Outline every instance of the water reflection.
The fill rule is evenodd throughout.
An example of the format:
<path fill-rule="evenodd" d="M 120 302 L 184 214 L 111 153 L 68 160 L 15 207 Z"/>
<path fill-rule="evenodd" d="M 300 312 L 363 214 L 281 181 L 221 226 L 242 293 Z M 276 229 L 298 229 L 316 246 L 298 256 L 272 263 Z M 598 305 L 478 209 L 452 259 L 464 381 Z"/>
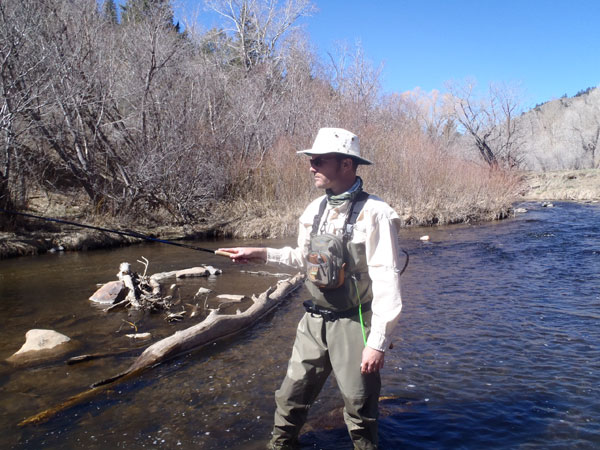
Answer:
<path fill-rule="evenodd" d="M 403 279 L 404 311 L 383 374 L 381 433 L 382 448 L 502 448 L 595 447 L 600 445 L 600 413 L 598 385 L 600 381 L 600 277 L 600 206 L 560 203 L 552 210 L 529 204 L 530 212 L 514 219 L 491 224 L 402 231 L 404 247 L 411 255 L 411 263 Z M 86 388 L 90 383 L 120 371 L 132 361 L 131 353 L 77 365 L 49 364 L 22 371 L 4 365 L 0 369 L 2 448 L 142 448 L 149 447 L 221 449 L 263 448 L 270 435 L 274 391 L 283 377 L 305 292 L 301 292 L 286 301 L 263 322 L 232 339 L 176 359 L 41 426 L 24 429 L 15 428 L 16 422 Z M 122 335 L 126 313 L 106 314 L 86 301 L 97 283 L 114 279 L 119 263 L 146 257 L 151 261 L 150 273 L 208 263 L 225 269 L 221 278 L 196 280 L 182 289 L 192 292 L 202 285 L 226 293 L 262 292 L 273 280 L 240 273 L 224 259 L 171 247 L 152 244 L 120 249 L 74 254 L 59 254 L 0 261 L 0 316 L 5 324 L 0 350 L 3 360 L 21 346 L 26 329 L 51 327 L 81 341 L 84 351 L 128 346 Z M 338 413 L 342 404 L 332 378 L 312 410 L 302 448 L 352 448 Z M 160 316 L 140 322 L 155 333 L 165 335 L 192 323 L 166 324 Z M 421 234 L 430 234 L 430 242 L 418 241 Z"/>

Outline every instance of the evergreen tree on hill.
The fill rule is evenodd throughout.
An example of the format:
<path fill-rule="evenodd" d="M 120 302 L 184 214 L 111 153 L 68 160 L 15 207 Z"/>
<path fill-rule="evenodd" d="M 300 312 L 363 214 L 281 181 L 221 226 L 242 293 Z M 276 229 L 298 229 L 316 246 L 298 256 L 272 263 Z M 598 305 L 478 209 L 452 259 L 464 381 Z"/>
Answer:
<path fill-rule="evenodd" d="M 121 5 L 121 22 L 124 24 L 141 22 L 153 15 L 159 13 L 164 14 L 166 27 L 172 27 L 178 34 L 180 31 L 180 26 L 178 21 L 177 24 L 173 24 L 174 19 L 174 15 L 171 3 L 169 0 L 127 0 L 125 5 Z"/>
<path fill-rule="evenodd" d="M 105 0 L 102 7 L 102 12 L 107 21 L 112 24 L 118 24 L 117 8 L 114 0 Z"/>

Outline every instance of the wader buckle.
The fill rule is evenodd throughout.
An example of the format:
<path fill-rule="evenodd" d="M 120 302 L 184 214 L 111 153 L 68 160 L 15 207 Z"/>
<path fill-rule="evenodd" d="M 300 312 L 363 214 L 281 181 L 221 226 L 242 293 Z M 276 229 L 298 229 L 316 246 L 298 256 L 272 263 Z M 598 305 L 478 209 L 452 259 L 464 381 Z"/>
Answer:
<path fill-rule="evenodd" d="M 318 314 L 322 317 L 324 321 L 329 322 L 333 322 L 337 320 L 338 318 L 336 314 L 334 312 L 330 311 L 320 311 Z"/>
<path fill-rule="evenodd" d="M 338 312 L 327 309 L 314 304 L 312 300 L 307 300 L 303 302 L 304 309 L 312 315 L 317 315 L 323 318 L 324 321 L 329 322 L 333 322 L 341 318 L 351 318 L 359 313 L 359 306 L 354 307 L 349 309 L 345 311 Z M 362 305 L 362 313 L 369 311 L 371 308 L 371 302 L 368 302 Z"/>
<path fill-rule="evenodd" d="M 322 317 L 324 321 L 333 322 L 339 318 L 336 312 L 324 308 L 318 307 L 320 306 L 314 304 L 311 300 L 307 300 L 303 302 L 304 309 L 312 315 L 317 315 Z"/>

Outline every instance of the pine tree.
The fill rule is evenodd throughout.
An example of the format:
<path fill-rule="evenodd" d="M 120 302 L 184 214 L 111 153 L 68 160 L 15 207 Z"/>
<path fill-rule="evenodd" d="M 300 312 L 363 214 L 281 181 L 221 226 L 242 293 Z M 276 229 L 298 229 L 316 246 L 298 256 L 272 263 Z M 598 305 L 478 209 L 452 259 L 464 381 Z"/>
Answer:
<path fill-rule="evenodd" d="M 121 20 L 122 24 L 139 22 L 159 12 L 165 13 L 166 21 L 165 19 L 166 25 L 172 27 L 178 31 L 179 23 L 175 26 L 173 23 L 174 14 L 169 0 L 127 0 L 125 5 L 121 5 Z"/>
<path fill-rule="evenodd" d="M 102 11 L 106 20 L 110 23 L 114 24 L 118 24 L 117 8 L 114 0 L 104 0 Z"/>

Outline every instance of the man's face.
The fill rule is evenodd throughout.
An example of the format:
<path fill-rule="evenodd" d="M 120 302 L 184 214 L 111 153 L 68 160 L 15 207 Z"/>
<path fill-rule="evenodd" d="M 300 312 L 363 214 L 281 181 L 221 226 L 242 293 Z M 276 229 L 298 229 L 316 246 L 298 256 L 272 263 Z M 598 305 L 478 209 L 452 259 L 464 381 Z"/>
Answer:
<path fill-rule="evenodd" d="M 340 167 L 340 162 L 335 154 L 325 154 L 323 155 L 313 155 L 310 160 L 310 171 L 314 177 L 315 186 L 320 189 L 331 189 L 335 184 L 339 177 Z"/>

